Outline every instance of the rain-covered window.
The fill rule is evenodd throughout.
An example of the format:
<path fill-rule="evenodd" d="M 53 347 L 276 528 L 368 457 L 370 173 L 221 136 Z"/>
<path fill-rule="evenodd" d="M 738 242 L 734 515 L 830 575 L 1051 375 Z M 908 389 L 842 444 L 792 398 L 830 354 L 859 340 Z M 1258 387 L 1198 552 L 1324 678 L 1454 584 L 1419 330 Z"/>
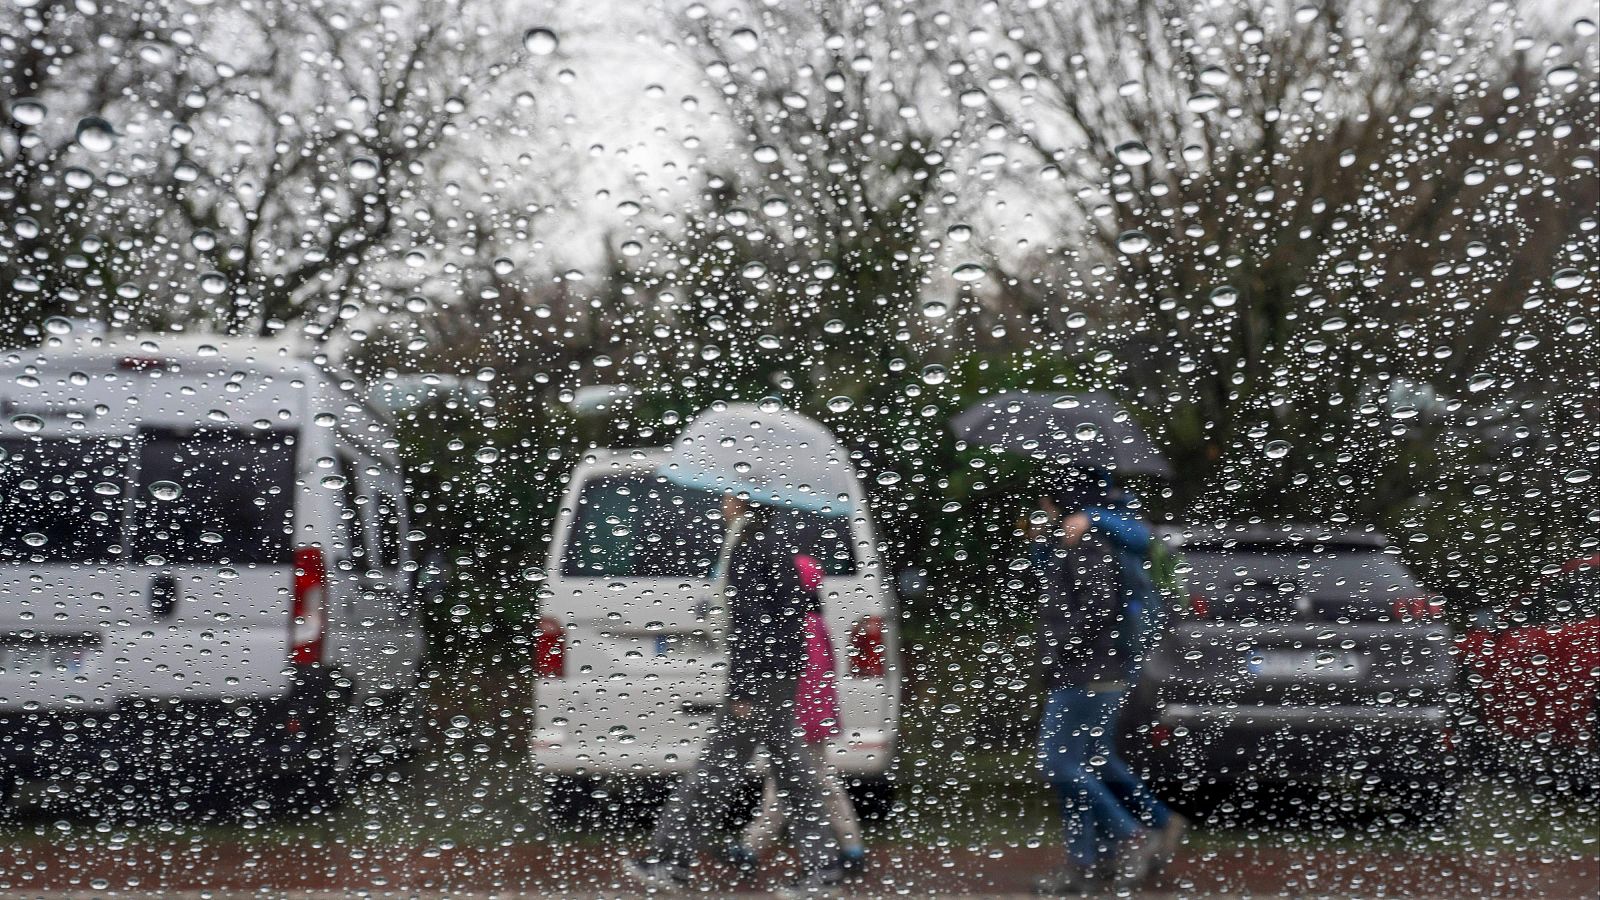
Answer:
<path fill-rule="evenodd" d="M 285 565 L 288 561 L 295 493 L 293 434 L 278 432 L 259 434 L 221 430 L 188 432 L 145 430 L 139 442 L 138 491 L 134 499 L 133 555 L 159 566 L 212 563 Z"/>

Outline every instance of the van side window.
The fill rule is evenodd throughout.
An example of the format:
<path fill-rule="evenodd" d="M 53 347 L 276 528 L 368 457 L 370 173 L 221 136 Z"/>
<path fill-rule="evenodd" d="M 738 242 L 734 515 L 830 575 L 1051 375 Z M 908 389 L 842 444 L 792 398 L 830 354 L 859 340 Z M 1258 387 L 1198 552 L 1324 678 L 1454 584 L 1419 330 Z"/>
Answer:
<path fill-rule="evenodd" d="M 343 478 L 341 489 L 341 508 L 340 516 L 343 524 L 342 549 L 350 561 L 358 566 L 365 562 L 367 554 L 365 515 L 363 509 L 367 499 L 361 495 L 356 476 L 357 466 L 351 459 L 340 455 L 340 462 Z"/>
<path fill-rule="evenodd" d="M 378 540 L 376 565 L 381 568 L 393 568 L 401 565 L 401 510 L 399 501 L 388 493 L 380 490 L 376 492 L 373 512 Z"/>

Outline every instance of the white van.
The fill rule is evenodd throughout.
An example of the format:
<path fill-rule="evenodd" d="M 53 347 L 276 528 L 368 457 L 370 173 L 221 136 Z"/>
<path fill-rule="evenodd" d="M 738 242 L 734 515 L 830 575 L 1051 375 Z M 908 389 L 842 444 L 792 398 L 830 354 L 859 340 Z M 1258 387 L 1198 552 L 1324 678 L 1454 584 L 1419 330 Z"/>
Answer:
<path fill-rule="evenodd" d="M 413 596 L 405 488 L 391 425 L 356 394 L 356 384 L 276 344 L 197 337 L 108 335 L 50 339 L 51 346 L 0 352 L 0 689 L 0 784 L 45 777 L 111 787 L 164 774 L 199 787 L 210 774 L 228 773 L 234 784 L 286 779 L 295 791 L 331 804 L 352 767 L 375 754 L 407 754 L 421 727 L 418 680 L 424 641 Z"/>
<path fill-rule="evenodd" d="M 707 621 L 713 597 L 712 571 L 721 548 L 720 494 L 674 484 L 658 474 L 664 450 L 624 450 L 591 452 L 573 471 L 554 526 L 534 648 L 535 689 L 534 760 L 548 775 L 584 786 L 595 779 L 620 776 L 658 776 L 685 771 L 697 760 L 706 727 L 726 695 L 726 653 L 708 636 Z M 858 799 L 879 807 L 888 800 L 887 778 L 897 735 L 900 673 L 894 598 L 862 491 L 852 484 L 853 516 L 837 519 L 791 510 L 825 570 L 822 592 L 824 613 L 836 644 L 842 722 L 834 756 Z"/>

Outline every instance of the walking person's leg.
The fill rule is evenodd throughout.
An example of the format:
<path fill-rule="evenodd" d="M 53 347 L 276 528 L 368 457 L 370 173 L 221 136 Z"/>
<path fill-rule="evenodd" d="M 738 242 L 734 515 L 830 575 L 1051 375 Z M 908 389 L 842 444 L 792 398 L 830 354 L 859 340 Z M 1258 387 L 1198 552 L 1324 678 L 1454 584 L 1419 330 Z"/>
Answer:
<path fill-rule="evenodd" d="M 829 815 L 822 802 L 821 773 L 815 768 L 796 731 L 793 700 L 795 693 L 793 682 L 779 682 L 771 693 L 768 714 L 761 719 L 761 742 L 768 748 L 774 780 L 785 810 L 784 816 L 790 836 L 805 871 L 816 872 L 836 869 L 837 851 L 833 844 Z"/>
<path fill-rule="evenodd" d="M 1099 751 L 1105 761 L 1101 769 L 1102 779 L 1125 808 L 1155 833 L 1156 844 L 1153 854 L 1151 873 L 1156 874 L 1172 861 L 1181 847 L 1189 825 L 1188 819 L 1173 810 L 1153 792 L 1145 782 L 1132 771 L 1117 749 L 1114 730 L 1107 729 Z M 1126 690 L 1118 694 L 1112 720 L 1114 723 L 1126 698 Z"/>
<path fill-rule="evenodd" d="M 770 769 L 763 780 L 763 796 L 756 814 L 743 830 L 742 841 L 745 848 L 757 855 L 773 846 L 785 823 L 783 816 L 784 810 L 777 791 L 776 780 Z"/>
<path fill-rule="evenodd" d="M 1126 809 L 1148 827 L 1157 830 L 1165 828 L 1172 814 L 1169 809 L 1130 768 L 1118 750 L 1115 725 L 1126 696 L 1126 690 L 1117 692 L 1112 715 L 1112 726 L 1101 730 L 1091 751 L 1091 756 L 1098 756 L 1104 760 L 1099 768 L 1101 779 Z"/>
<path fill-rule="evenodd" d="M 1120 885 L 1132 885 L 1147 876 L 1156 849 L 1151 831 L 1143 826 L 1109 787 L 1106 780 L 1106 766 L 1114 760 L 1120 762 L 1112 747 L 1116 716 L 1120 708 L 1122 692 L 1113 690 L 1090 693 L 1085 697 L 1084 732 L 1087 741 L 1082 758 L 1087 792 L 1090 796 L 1095 818 L 1095 842 L 1102 876 L 1110 876 Z M 1097 756 L 1101 757 L 1098 766 L 1088 763 Z M 1130 779 L 1133 775 L 1121 764 Z"/>
<path fill-rule="evenodd" d="M 825 804 L 839 848 L 842 861 L 847 865 L 856 864 L 864 857 L 864 849 L 859 818 L 845 788 L 841 775 L 829 760 L 831 749 L 827 743 L 813 743 L 804 745 L 811 758 L 811 764 L 819 774 Z"/>
<path fill-rule="evenodd" d="M 1106 726 L 1110 700 L 1080 688 L 1063 688 L 1050 693 L 1042 722 L 1040 748 L 1045 775 L 1055 789 L 1062 825 L 1068 868 L 1049 885 L 1041 885 L 1062 893 L 1085 889 L 1113 848 L 1119 848 L 1142 833 L 1142 827 L 1116 800 L 1090 763 L 1096 739 L 1095 730 Z"/>
<path fill-rule="evenodd" d="M 710 835 L 720 829 L 742 783 L 746 765 L 757 741 L 755 717 L 748 704 L 742 704 L 747 713 L 741 717 L 730 707 L 723 707 L 714 722 L 697 764 L 678 784 L 661 811 L 650 839 L 651 855 L 643 862 L 674 867 L 690 867 Z"/>

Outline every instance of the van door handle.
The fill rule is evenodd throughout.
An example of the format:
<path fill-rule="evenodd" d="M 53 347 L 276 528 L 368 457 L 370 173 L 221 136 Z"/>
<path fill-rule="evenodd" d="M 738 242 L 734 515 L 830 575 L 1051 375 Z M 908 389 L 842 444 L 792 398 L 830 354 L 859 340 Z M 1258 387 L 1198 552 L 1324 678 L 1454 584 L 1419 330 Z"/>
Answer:
<path fill-rule="evenodd" d="M 178 591 L 176 579 L 170 574 L 163 573 L 153 577 L 150 584 L 149 597 L 149 605 L 152 615 L 157 619 L 163 619 L 171 615 L 176 605 Z"/>
<path fill-rule="evenodd" d="M 702 715 L 713 714 L 721 709 L 722 704 L 714 702 L 699 702 L 689 701 L 682 704 L 680 708 L 683 713 L 690 715 Z"/>

